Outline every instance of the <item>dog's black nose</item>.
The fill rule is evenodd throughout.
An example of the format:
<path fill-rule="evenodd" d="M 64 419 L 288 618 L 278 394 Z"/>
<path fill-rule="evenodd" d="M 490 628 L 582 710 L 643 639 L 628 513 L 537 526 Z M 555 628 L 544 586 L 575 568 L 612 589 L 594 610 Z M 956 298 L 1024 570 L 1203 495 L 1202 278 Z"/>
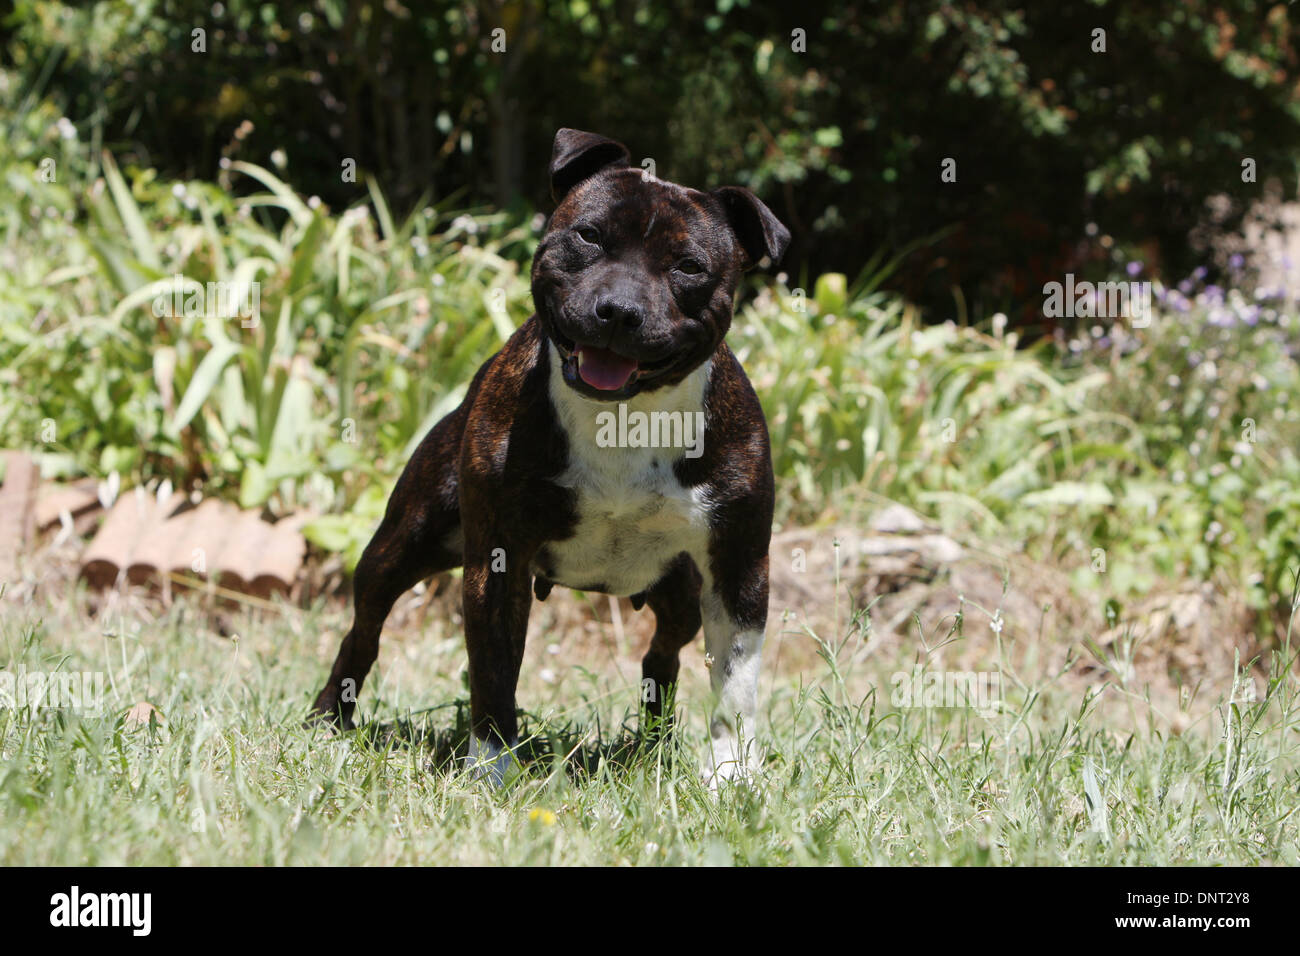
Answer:
<path fill-rule="evenodd" d="M 641 325 L 644 319 L 643 310 L 637 305 L 617 298 L 607 298 L 599 301 L 596 306 L 595 311 L 596 317 L 603 323 L 613 322 L 626 329 L 633 329 Z"/>

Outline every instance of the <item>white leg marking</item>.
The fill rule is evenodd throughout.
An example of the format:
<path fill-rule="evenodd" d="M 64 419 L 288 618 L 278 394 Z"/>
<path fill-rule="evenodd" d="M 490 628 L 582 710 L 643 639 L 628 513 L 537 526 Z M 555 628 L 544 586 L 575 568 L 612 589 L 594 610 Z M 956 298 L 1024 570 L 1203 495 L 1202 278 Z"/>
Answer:
<path fill-rule="evenodd" d="M 753 740 L 757 721 L 757 695 L 764 630 L 743 627 L 730 618 L 719 599 L 708 589 L 703 597 L 705 645 L 711 672 L 711 682 L 716 702 L 710 725 L 710 755 L 704 768 L 705 779 L 715 790 L 720 780 L 739 780 L 749 776 L 758 763 Z"/>
<path fill-rule="evenodd" d="M 475 780 L 486 779 L 492 786 L 499 788 L 514 775 L 517 768 L 510 749 L 501 747 L 492 740 L 482 740 L 472 733 L 466 765 Z M 517 741 L 513 741 L 510 748 L 517 746 Z"/>

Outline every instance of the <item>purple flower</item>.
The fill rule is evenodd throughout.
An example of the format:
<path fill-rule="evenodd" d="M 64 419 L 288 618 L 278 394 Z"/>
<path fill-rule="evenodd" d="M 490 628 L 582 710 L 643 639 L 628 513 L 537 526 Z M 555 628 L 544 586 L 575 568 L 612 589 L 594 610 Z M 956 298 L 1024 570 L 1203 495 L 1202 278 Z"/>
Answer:
<path fill-rule="evenodd" d="M 1185 295 L 1190 294 L 1193 287 L 1191 280 L 1186 279 L 1179 282 L 1178 286 L 1178 290 Z"/>
<path fill-rule="evenodd" d="M 1229 267 L 1234 271 L 1239 270 L 1244 266 L 1244 257 L 1240 254 L 1233 254 L 1229 259 Z"/>
<path fill-rule="evenodd" d="M 1126 265 L 1126 270 L 1129 276 L 1135 277 L 1142 272 L 1143 264 L 1138 261 L 1131 261 Z"/>
<path fill-rule="evenodd" d="M 1199 281 L 1203 280 L 1207 274 L 1207 268 L 1203 266 L 1199 266 L 1193 270 L 1192 277 L 1194 280 Z"/>

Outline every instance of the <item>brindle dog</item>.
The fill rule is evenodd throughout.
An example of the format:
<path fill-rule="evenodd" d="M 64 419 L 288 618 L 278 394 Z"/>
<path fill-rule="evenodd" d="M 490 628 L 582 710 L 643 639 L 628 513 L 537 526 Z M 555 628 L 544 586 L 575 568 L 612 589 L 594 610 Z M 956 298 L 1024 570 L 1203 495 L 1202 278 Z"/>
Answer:
<path fill-rule="evenodd" d="M 656 629 L 643 663 L 648 715 L 660 719 L 678 677 L 679 652 L 703 625 L 715 702 L 707 776 L 712 780 L 746 770 L 744 737 L 753 733 L 757 707 L 757 680 L 768 605 L 768 551 L 773 509 L 773 478 L 767 428 L 758 399 L 724 338 L 730 326 L 736 284 L 744 269 L 781 258 L 791 236 L 769 209 L 746 189 L 731 186 L 705 192 L 662 181 L 630 165 L 626 147 L 596 134 L 562 128 L 555 137 L 550 173 L 556 208 L 532 265 L 532 289 L 536 312 L 478 372 L 463 402 L 425 436 L 397 483 L 380 526 L 355 571 L 355 619 L 313 711 L 349 728 L 357 694 L 377 655 L 381 628 L 395 600 L 424 577 L 461 565 L 471 701 L 471 759 L 478 772 L 501 784 L 517 742 L 516 694 L 531 600 L 544 599 L 554 584 L 630 597 L 655 611 Z M 641 423 L 641 430 L 611 427 L 612 416 Z M 697 421 L 703 428 L 687 448 L 685 438 Z"/>

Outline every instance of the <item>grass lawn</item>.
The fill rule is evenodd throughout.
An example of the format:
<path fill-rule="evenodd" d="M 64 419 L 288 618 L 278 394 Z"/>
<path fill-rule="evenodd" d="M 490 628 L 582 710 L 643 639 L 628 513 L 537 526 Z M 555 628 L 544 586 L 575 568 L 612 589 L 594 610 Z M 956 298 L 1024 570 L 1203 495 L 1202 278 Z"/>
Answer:
<path fill-rule="evenodd" d="M 520 695 L 531 737 L 526 775 L 499 793 L 438 759 L 463 739 L 467 695 L 461 631 L 442 611 L 392 627 L 361 701 L 362 730 L 340 738 L 301 728 L 299 718 L 324 675 L 349 610 L 336 601 L 313 609 L 237 610 L 219 626 L 209 604 L 192 595 L 167 606 L 131 593 L 87 617 L 84 590 L 70 588 L 63 598 L 7 605 L 0 623 L 0 661 L 7 671 L 103 671 L 107 691 L 103 717 L 22 705 L 0 708 L 0 861 L 3 865 L 164 864 L 319 865 L 392 864 L 1297 864 L 1297 749 L 1300 739 L 1294 679 L 1264 680 L 1254 702 L 1228 703 L 1242 688 L 1196 691 L 1176 732 L 1161 705 L 1111 681 L 1078 680 L 1070 667 L 1050 671 L 998 647 L 987 660 L 1002 682 L 995 707 L 894 706 L 890 674 L 914 667 L 916 650 L 869 654 L 863 615 L 823 640 L 789 622 L 771 624 L 762 696 L 768 758 L 754 785 L 707 791 L 695 770 L 703 745 L 707 674 L 699 640 L 683 655 L 682 726 L 672 751 L 626 756 L 619 746 L 633 719 L 639 673 L 636 628 L 557 629 L 553 605 L 536 606 Z M 126 718 L 141 701 L 157 708 L 152 722 Z"/>

